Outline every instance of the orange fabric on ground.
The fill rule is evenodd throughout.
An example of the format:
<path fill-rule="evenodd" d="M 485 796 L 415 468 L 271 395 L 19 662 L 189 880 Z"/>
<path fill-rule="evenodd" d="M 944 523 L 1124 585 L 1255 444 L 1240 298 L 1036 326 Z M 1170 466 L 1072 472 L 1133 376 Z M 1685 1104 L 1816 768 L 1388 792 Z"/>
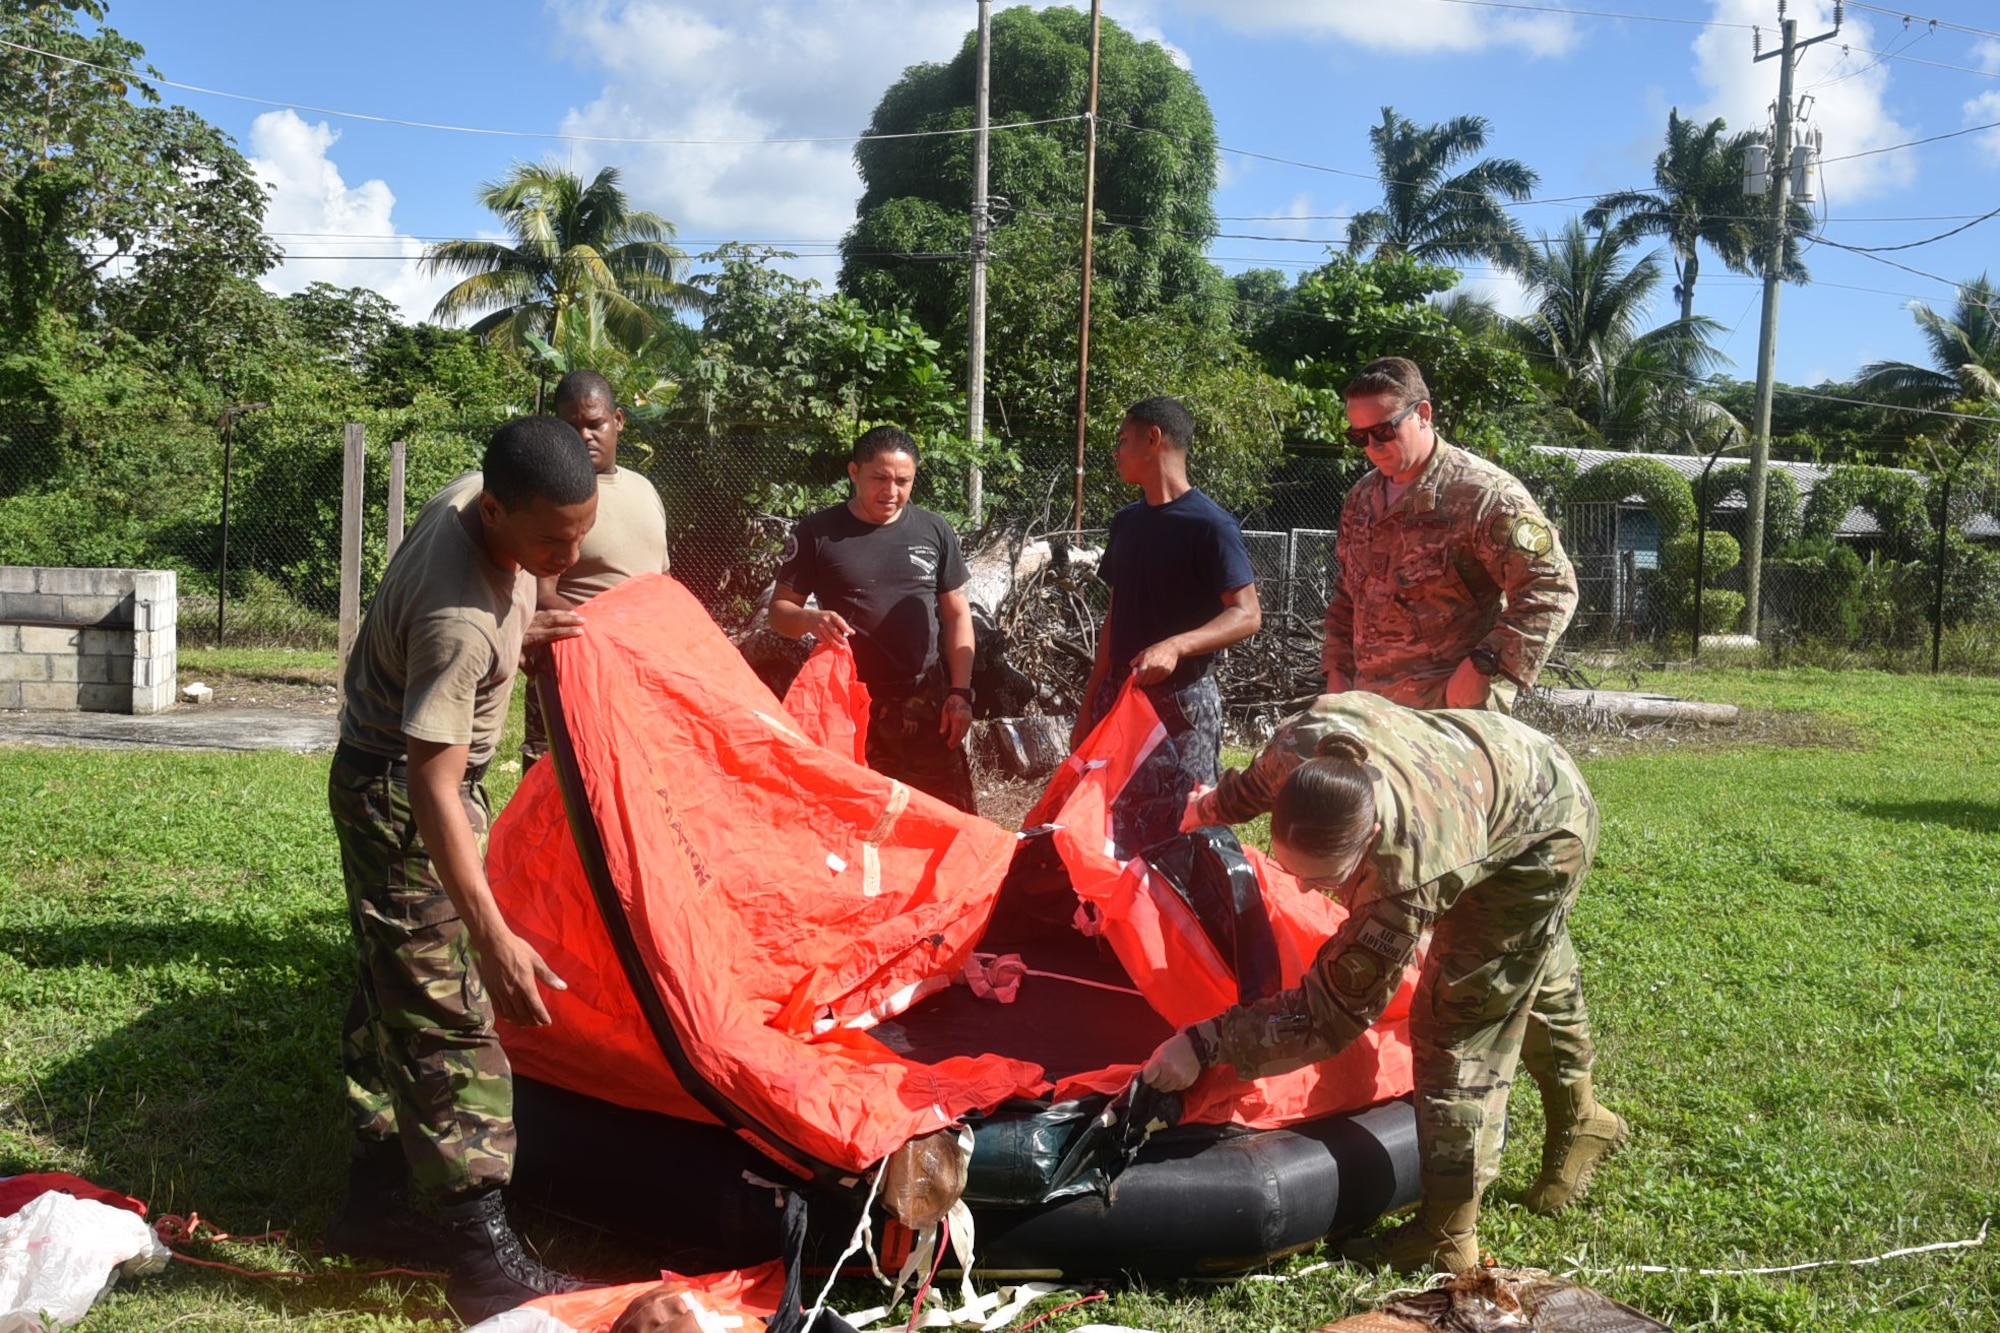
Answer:
<path fill-rule="evenodd" d="M 773 1261 L 751 1268 L 693 1277 L 664 1272 L 659 1280 L 538 1298 L 526 1303 L 526 1308 L 542 1311 L 580 1333 L 607 1333 L 633 1300 L 659 1290 L 690 1293 L 703 1308 L 720 1315 L 741 1318 L 733 1333 L 763 1333 L 766 1319 L 775 1314 L 782 1297 L 784 1274 L 782 1263 Z"/>

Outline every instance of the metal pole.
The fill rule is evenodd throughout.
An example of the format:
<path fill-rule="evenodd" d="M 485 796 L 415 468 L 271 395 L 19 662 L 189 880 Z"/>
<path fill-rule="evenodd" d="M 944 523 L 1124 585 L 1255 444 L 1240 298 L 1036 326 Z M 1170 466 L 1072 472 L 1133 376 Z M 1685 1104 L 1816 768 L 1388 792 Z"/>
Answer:
<path fill-rule="evenodd" d="M 1079 339 L 1073 532 L 1080 541 L 1083 513 L 1087 423 L 1090 315 L 1093 265 L 1095 160 L 1096 155 L 1101 13 L 1101 0 L 1092 0 L 1087 128 L 1086 173 L 1083 215 L 1082 277 Z"/>
<path fill-rule="evenodd" d="M 231 490 L 235 417 L 233 411 L 225 411 L 222 420 L 222 431 L 224 447 L 221 523 L 221 540 L 218 569 L 218 601 L 216 621 L 216 645 L 219 649 L 224 643 L 227 577 L 230 523 Z"/>
<path fill-rule="evenodd" d="M 967 473 L 967 498 L 970 521 L 976 528 L 983 523 L 983 471 L 979 460 L 982 453 L 984 429 L 985 342 L 988 221 L 991 0 L 978 0 L 975 154 L 972 211 L 971 277 L 967 355 L 968 439 L 974 456 Z"/>
<path fill-rule="evenodd" d="M 1693 646 L 1690 661 L 1698 661 L 1700 640 L 1703 632 L 1703 604 L 1705 569 L 1706 518 L 1708 510 L 1707 489 L 1711 470 L 1719 451 L 1711 456 L 1701 474 L 1698 492 L 1697 517 L 1697 546 L 1693 596 Z"/>
<path fill-rule="evenodd" d="M 1756 59 L 1776 55 L 1781 65 L 1771 161 L 1772 180 L 1768 246 L 1764 272 L 1755 405 L 1755 427 L 1749 464 L 1744 554 L 1746 589 L 1743 629 L 1754 640 L 1758 635 L 1765 500 L 1779 293 L 1785 250 L 1796 19 L 1781 20 L 1782 41 L 1779 50 Z M 1697 608 L 1697 638 L 1700 628 Z"/>
<path fill-rule="evenodd" d="M 1941 665 L 1941 641 L 1946 583 L 1946 567 L 1950 521 L 1950 493 L 1952 480 L 1957 469 L 1955 465 L 1942 479 L 1936 554 L 1936 573 L 1934 598 L 1931 671 L 1938 675 Z"/>

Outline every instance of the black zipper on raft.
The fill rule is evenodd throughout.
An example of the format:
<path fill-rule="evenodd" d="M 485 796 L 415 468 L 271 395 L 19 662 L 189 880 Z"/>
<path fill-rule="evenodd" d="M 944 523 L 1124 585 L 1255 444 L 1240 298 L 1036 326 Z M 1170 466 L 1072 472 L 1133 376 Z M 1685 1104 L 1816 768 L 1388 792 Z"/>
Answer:
<path fill-rule="evenodd" d="M 552 652 L 545 648 L 536 650 L 537 670 L 534 677 L 551 743 L 548 759 L 554 763 L 566 815 L 587 882 L 627 979 L 655 1041 L 681 1086 L 720 1122 L 781 1167 L 824 1188 L 845 1192 L 851 1190 L 859 1173 L 834 1166 L 803 1151 L 731 1101 L 696 1069 L 642 956 L 611 877 L 602 835 L 589 804 L 573 741 L 561 705 L 561 689 Z"/>

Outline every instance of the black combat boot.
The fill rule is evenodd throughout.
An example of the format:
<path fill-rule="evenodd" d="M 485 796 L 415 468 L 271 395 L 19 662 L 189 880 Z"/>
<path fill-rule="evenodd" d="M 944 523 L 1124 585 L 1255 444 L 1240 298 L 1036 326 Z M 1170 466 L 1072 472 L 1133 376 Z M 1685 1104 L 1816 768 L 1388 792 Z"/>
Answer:
<path fill-rule="evenodd" d="M 444 1206 L 439 1211 L 450 1232 L 451 1252 L 447 1299 L 457 1316 L 470 1326 L 537 1297 L 581 1290 L 591 1285 L 546 1267 L 527 1253 L 508 1222 L 500 1189 L 493 1189 Z"/>
<path fill-rule="evenodd" d="M 443 1227 L 414 1208 L 407 1197 L 408 1167 L 400 1144 L 393 1140 L 357 1140 L 351 1152 L 346 1192 L 330 1222 L 323 1242 L 328 1253 L 408 1264 L 443 1266 L 450 1259 L 449 1239 Z"/>

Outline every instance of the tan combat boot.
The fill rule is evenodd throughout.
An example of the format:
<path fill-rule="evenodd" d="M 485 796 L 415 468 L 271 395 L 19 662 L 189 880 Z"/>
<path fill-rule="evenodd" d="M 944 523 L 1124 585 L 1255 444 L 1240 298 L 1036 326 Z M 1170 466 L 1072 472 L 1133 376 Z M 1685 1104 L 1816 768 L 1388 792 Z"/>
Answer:
<path fill-rule="evenodd" d="M 1476 1193 L 1466 1198 L 1474 1183 L 1465 1177 L 1436 1177 L 1427 1173 L 1423 1176 L 1424 1198 L 1413 1217 L 1400 1226 L 1380 1236 L 1355 1238 L 1342 1244 L 1341 1255 L 1348 1262 L 1367 1267 L 1387 1267 L 1403 1273 L 1424 1272 L 1457 1273 L 1479 1265 L 1480 1253 L 1475 1232 L 1480 1205 Z"/>
<path fill-rule="evenodd" d="M 1599 1165 L 1626 1144 L 1630 1130 L 1622 1118 L 1595 1102 L 1589 1075 L 1568 1086 L 1542 1086 L 1547 1128 L 1541 1172 L 1521 1202 L 1532 1212 L 1551 1216 L 1584 1196 Z"/>

